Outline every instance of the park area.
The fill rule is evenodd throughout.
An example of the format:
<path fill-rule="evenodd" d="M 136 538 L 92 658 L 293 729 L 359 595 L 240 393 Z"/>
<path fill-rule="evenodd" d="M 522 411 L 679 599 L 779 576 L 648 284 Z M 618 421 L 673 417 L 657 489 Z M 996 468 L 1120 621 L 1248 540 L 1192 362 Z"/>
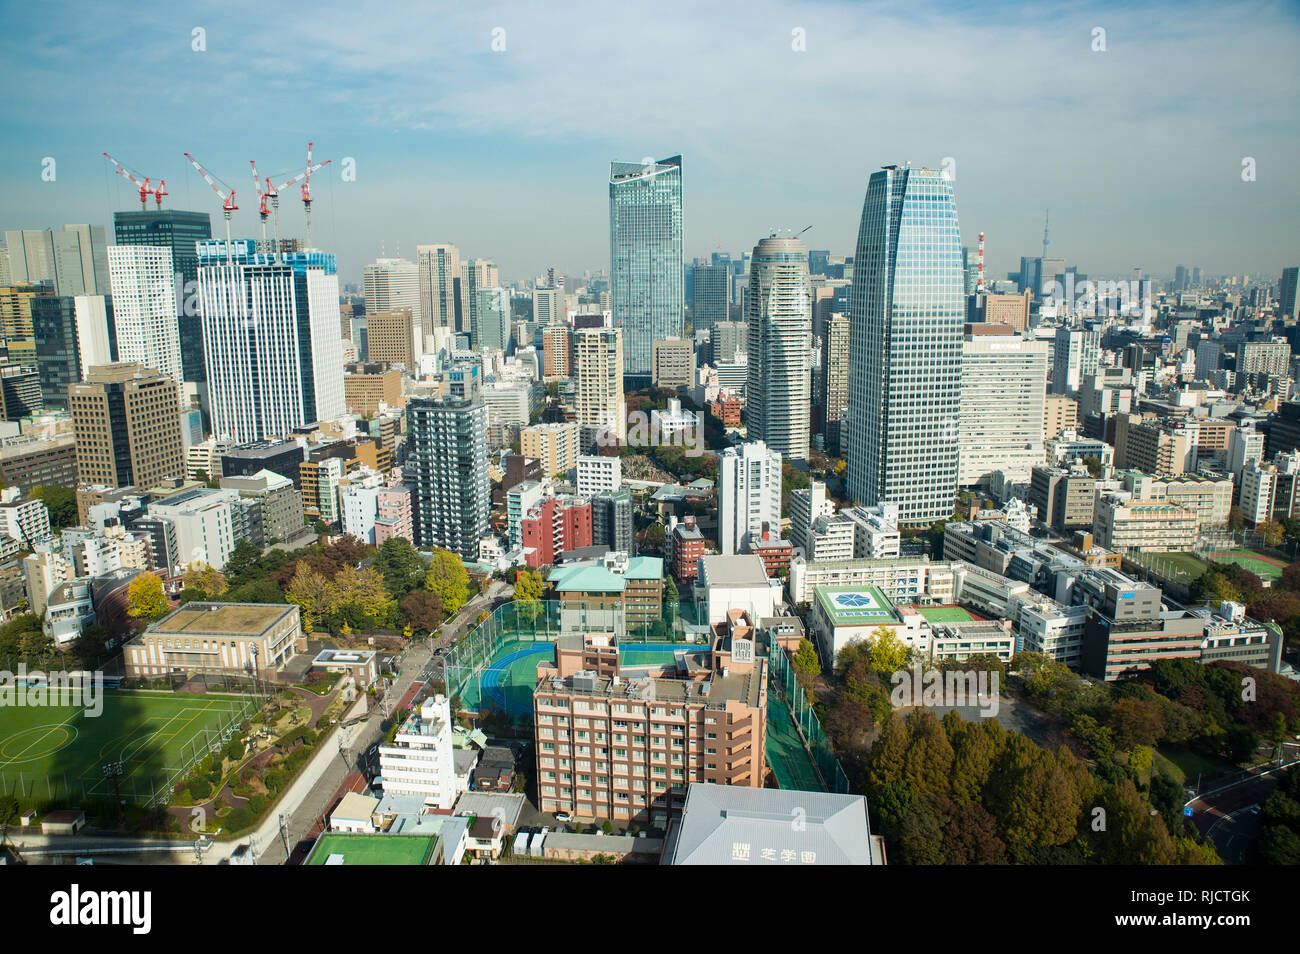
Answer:
<path fill-rule="evenodd" d="M 240 725 L 253 705 L 242 696 L 180 694 L 107 690 L 102 695 L 102 710 L 97 716 L 81 706 L 5 706 L 0 709 L 0 794 L 16 796 L 23 804 L 61 801 L 81 803 L 112 794 L 114 784 L 105 778 L 105 766 L 122 763 L 118 787 L 124 799 L 146 804 L 169 794 L 170 785 Z"/>

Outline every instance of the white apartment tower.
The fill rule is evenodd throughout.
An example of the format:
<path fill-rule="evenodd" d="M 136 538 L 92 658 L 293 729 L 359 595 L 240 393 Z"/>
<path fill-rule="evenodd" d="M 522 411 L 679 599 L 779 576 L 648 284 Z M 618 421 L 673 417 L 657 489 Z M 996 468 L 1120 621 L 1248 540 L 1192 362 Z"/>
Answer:
<path fill-rule="evenodd" d="M 782 456 L 761 442 L 751 442 L 728 448 L 719 455 L 718 482 L 719 545 L 722 555 L 746 554 L 751 541 L 760 539 L 764 529 L 780 531 Z"/>
<path fill-rule="evenodd" d="M 626 407 L 623 387 L 624 355 L 621 328 L 586 328 L 575 330 L 572 337 L 572 357 L 571 378 L 576 386 L 574 404 L 577 423 L 605 427 L 609 435 L 616 435 L 621 442 L 626 436 Z"/>
<path fill-rule="evenodd" d="M 390 312 L 399 309 L 410 309 L 412 316 L 413 344 L 413 354 L 416 359 L 423 354 L 424 348 L 419 269 L 415 263 L 396 258 L 379 258 L 374 264 L 365 266 L 363 273 L 363 290 L 367 313 Z"/>

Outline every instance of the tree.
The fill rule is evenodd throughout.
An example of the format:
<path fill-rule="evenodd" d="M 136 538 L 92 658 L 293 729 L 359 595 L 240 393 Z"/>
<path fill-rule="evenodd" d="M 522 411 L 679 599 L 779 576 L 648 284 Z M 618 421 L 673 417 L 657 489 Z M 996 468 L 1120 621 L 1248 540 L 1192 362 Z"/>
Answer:
<path fill-rule="evenodd" d="M 876 627 L 868 639 L 870 650 L 870 665 L 873 672 L 886 677 L 905 668 L 910 654 L 909 648 L 895 635 L 894 630 L 882 624 Z"/>
<path fill-rule="evenodd" d="M 168 612 L 168 604 L 161 579 L 152 573 L 143 573 L 132 580 L 128 587 L 128 615 L 146 625 L 162 618 Z"/>
<path fill-rule="evenodd" d="M 810 640 L 802 639 L 798 649 L 791 660 L 794 668 L 810 676 L 815 677 L 821 674 L 820 660 L 817 653 Z"/>
<path fill-rule="evenodd" d="M 196 591 L 200 594 L 200 598 L 207 599 L 221 595 L 228 589 L 227 581 L 223 574 L 208 564 L 197 561 L 189 565 L 183 576 L 183 584 L 184 588 Z"/>
<path fill-rule="evenodd" d="M 437 594 L 424 590 L 414 590 L 401 600 L 399 608 L 412 627 L 418 631 L 432 632 L 440 626 L 445 616 L 441 599 Z"/>
<path fill-rule="evenodd" d="M 438 549 L 434 554 L 425 576 L 425 589 L 439 596 L 444 612 L 449 616 L 453 616 L 467 600 L 469 595 L 469 576 L 459 555 L 446 549 Z"/>
<path fill-rule="evenodd" d="M 233 587 L 256 581 L 262 575 L 257 564 L 261 555 L 260 549 L 247 539 L 241 539 L 236 542 L 227 560 L 224 571 L 228 584 Z"/>
<path fill-rule="evenodd" d="M 42 502 L 47 508 L 52 529 L 59 529 L 75 525 L 79 521 L 75 490 L 57 485 L 34 486 L 29 496 Z"/>
<path fill-rule="evenodd" d="M 305 631 L 310 634 L 318 627 L 332 604 L 333 592 L 332 582 L 304 562 L 299 562 L 295 575 L 285 592 L 286 601 L 299 606 L 302 614 L 302 624 Z"/>
<path fill-rule="evenodd" d="M 371 565 L 382 574 L 389 593 L 396 599 L 400 600 L 421 585 L 426 571 L 426 567 L 418 552 L 408 539 L 393 537 L 386 540 L 380 546 Z"/>

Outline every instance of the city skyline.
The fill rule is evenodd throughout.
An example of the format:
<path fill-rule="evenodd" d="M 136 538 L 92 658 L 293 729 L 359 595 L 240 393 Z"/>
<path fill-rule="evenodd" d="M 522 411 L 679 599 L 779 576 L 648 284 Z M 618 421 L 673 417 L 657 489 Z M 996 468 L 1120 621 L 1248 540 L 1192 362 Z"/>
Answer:
<path fill-rule="evenodd" d="M 808 245 L 849 253 L 865 181 L 884 161 L 939 168 L 952 159 L 969 244 L 986 232 L 989 276 L 1001 276 L 1040 248 L 1044 211 L 1052 210 L 1052 251 L 1092 274 L 1171 273 L 1177 263 L 1198 264 L 1209 274 L 1260 273 L 1273 280 L 1288 260 L 1300 183 L 1284 173 L 1300 139 L 1293 124 L 1279 123 L 1300 90 L 1300 75 L 1287 59 L 1300 23 L 1292 7 L 1264 3 L 1247 18 L 1203 4 L 1172 8 L 1026 11 L 864 9 L 845 4 L 769 5 L 739 9 L 656 8 L 655 18 L 579 6 L 561 17 L 545 11 L 395 9 L 391 17 L 242 15 L 181 7 L 163 22 L 104 10 L 61 17 L 16 10 L 4 51 L 13 83 L 2 114 L 20 148 L 0 160 L 0 202 L 6 228 L 44 228 L 66 221 L 110 225 L 113 212 L 135 209 L 135 187 L 114 175 L 101 150 L 168 184 L 164 208 L 219 214 L 218 201 L 180 155 L 189 150 L 238 193 L 232 233 L 251 238 L 260 232 L 248 159 L 273 176 L 301 171 L 307 140 L 334 162 L 314 178 L 316 245 L 338 254 L 342 282 L 359 285 L 362 267 L 383 254 L 414 260 L 417 244 L 454 243 L 465 257 L 491 257 L 512 282 L 554 266 L 569 275 L 608 268 L 604 171 L 616 157 L 684 155 L 685 259 L 719 249 L 737 252 L 774 229 L 813 226 Z M 284 235 L 303 234 L 303 213 L 295 193 L 280 204 Z M 765 93 L 752 101 L 727 83 L 739 74 L 758 78 Z M 412 94 L 455 73 L 457 96 Z M 77 78 L 98 64 L 101 76 L 93 101 Z M 1171 151 L 1172 145 L 1214 132 L 1211 147 Z M 184 105 L 198 99 L 220 106 L 207 121 Z M 554 71 L 557 55 L 583 59 L 582 71 Z M 651 66 L 668 47 L 678 68 L 666 75 Z M 265 109 L 266 96 L 294 104 L 289 114 Z M 718 89 L 716 109 L 699 108 L 710 82 Z M 46 157 L 56 161 L 54 182 L 41 180 Z M 1241 180 L 1245 158 L 1255 160 L 1255 181 Z M 1250 66 L 1264 60 L 1280 63 L 1267 77 Z M 865 69 L 858 61 L 863 48 L 880 50 Z M 1014 133 L 1016 162 L 1009 168 L 1006 136 Z M 1213 76 L 1192 64 L 1214 59 Z M 1127 91 L 1144 82 L 1140 103 Z M 593 69 L 608 82 L 587 84 Z"/>

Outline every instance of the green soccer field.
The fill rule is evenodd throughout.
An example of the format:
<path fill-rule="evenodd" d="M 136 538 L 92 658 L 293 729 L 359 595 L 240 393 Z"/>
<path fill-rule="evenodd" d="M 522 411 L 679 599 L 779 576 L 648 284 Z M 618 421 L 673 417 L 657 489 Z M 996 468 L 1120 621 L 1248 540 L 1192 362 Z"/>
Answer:
<path fill-rule="evenodd" d="M 67 798 L 74 801 L 104 795 L 112 789 L 104 779 L 104 765 L 122 762 L 121 793 L 134 801 L 149 796 L 181 768 L 206 754 L 231 727 L 236 730 L 252 703 L 242 696 L 177 694 L 104 690 L 102 712 L 94 717 L 81 707 L 0 706 L 0 792 L 26 798 Z"/>
<path fill-rule="evenodd" d="M 1281 561 L 1247 550 L 1238 550 L 1210 554 L 1211 559 L 1219 563 L 1233 563 L 1257 575 L 1264 580 L 1272 580 L 1280 578 L 1285 565 Z"/>

